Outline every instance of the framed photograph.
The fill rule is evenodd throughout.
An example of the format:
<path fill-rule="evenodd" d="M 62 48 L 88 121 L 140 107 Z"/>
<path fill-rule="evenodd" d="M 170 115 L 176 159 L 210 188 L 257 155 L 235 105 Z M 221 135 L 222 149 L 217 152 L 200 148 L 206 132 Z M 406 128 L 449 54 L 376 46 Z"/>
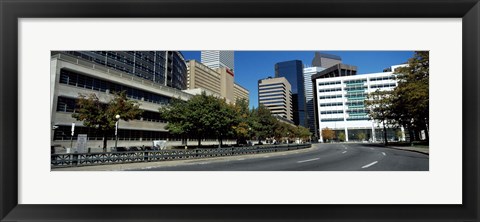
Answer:
<path fill-rule="evenodd" d="M 141 1 L 0 1 L 1 26 L 0 95 L 0 200 L 0 221 L 7 221 L 148 221 L 265 221 L 479 221 L 479 204 L 478 99 L 480 6 L 478 0 L 354 1 L 315 0 L 311 1 L 165 1 L 161 0 Z M 197 101 L 208 100 L 222 108 L 207 110 L 200 116 L 211 115 L 214 120 L 237 115 L 243 96 L 251 101 L 244 106 L 253 117 L 232 127 L 199 129 L 202 122 L 193 122 L 198 105 L 171 105 Z M 283 95 L 284 106 L 298 107 L 284 112 L 272 107 L 271 88 L 279 84 L 293 95 Z M 102 122 L 81 115 L 96 100 L 108 117 Z M 285 72 L 293 66 L 303 81 L 311 81 L 312 95 Z M 310 101 L 315 108 L 313 113 L 300 114 L 299 91 L 305 91 L 305 103 Z M 178 118 L 194 123 L 187 126 L 175 124 Z M 382 106 L 397 110 L 385 117 Z M 406 73 L 421 73 L 409 79 L 400 75 Z M 257 119 L 262 109 L 268 109 L 268 115 Z M 369 63 L 379 66 L 371 71 L 367 68 Z M 220 85 L 217 89 L 211 84 L 217 79 Z M 411 146 L 414 140 L 428 142 Z M 209 77 L 210 84 L 198 80 Z M 264 124 L 273 128 L 264 129 L 257 126 Z"/>

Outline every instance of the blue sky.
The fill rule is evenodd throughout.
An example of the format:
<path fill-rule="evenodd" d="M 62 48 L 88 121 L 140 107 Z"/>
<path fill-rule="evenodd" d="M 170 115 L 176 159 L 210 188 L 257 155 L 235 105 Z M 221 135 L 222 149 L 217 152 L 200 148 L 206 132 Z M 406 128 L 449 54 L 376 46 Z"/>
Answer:
<path fill-rule="evenodd" d="M 274 67 L 275 63 L 292 60 L 301 60 L 305 66 L 311 66 L 315 51 L 235 51 L 234 57 L 235 69 L 235 82 L 236 82 L 250 91 L 250 107 L 258 107 L 258 95 L 257 88 L 258 80 L 270 76 L 274 77 Z M 342 57 L 342 63 L 357 66 L 358 70 L 358 74 L 381 72 L 386 68 L 395 65 L 405 63 L 409 58 L 413 56 L 414 51 L 322 51 L 320 52 L 336 55 Z M 194 59 L 200 62 L 200 51 L 182 51 L 186 60 Z"/>

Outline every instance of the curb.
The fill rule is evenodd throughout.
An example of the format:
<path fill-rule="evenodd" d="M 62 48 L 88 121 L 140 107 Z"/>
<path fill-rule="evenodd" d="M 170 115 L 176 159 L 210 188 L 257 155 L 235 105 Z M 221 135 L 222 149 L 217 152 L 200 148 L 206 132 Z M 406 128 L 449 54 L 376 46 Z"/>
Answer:
<path fill-rule="evenodd" d="M 387 146 L 385 147 L 384 145 L 384 148 L 386 148 L 398 150 L 409 151 L 423 154 L 428 155 L 430 154 L 427 152 L 419 151 L 421 150 L 406 149 L 399 148 Z"/>

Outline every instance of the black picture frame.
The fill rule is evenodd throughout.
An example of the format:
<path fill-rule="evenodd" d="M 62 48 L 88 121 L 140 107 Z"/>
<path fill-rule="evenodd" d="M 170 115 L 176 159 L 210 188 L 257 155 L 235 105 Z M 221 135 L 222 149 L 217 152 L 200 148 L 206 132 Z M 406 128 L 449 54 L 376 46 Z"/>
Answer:
<path fill-rule="evenodd" d="M 368 0 L 364 1 L 352 0 L 259 0 L 255 1 L 221 0 L 145 0 L 141 1 L 129 0 L 110 1 L 76 0 L 0 0 L 1 32 L 0 47 L 0 152 L 0 217 L 1 221 L 479 221 L 479 142 L 478 137 L 479 77 L 479 50 L 480 5 L 477 0 Z M 315 17 L 354 18 L 463 18 L 462 26 L 463 62 L 462 68 L 463 150 L 463 205 L 457 205 L 22 205 L 18 204 L 18 161 L 17 157 L 18 137 L 18 81 L 17 77 L 18 51 L 18 18 L 76 18 L 78 17 L 102 18 L 167 17 L 213 17 L 217 18 L 234 17 L 269 18 L 285 17 L 290 18 L 298 17 L 309 18 Z"/>

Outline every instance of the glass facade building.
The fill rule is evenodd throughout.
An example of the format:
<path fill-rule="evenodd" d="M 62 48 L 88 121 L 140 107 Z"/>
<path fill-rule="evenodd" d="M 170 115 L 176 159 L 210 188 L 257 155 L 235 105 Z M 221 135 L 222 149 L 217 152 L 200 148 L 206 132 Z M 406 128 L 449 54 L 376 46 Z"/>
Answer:
<path fill-rule="evenodd" d="M 309 128 L 310 132 L 315 133 L 314 104 L 313 98 L 314 99 L 312 83 L 312 75 L 316 74 L 326 69 L 322 67 L 309 67 L 303 69 L 304 83 L 305 92 L 306 108 L 306 127 Z"/>
<path fill-rule="evenodd" d="M 303 66 L 302 62 L 299 60 L 294 60 L 290 61 L 280 62 L 275 64 L 275 77 L 285 77 L 291 85 L 292 96 L 293 112 L 293 120 L 295 124 L 306 127 L 306 116 L 305 112 L 306 106 L 304 85 Z"/>
<path fill-rule="evenodd" d="M 53 55 L 60 53 L 69 55 L 86 60 L 105 67 L 149 80 L 159 84 L 181 90 L 186 89 L 187 79 L 187 68 L 185 60 L 182 54 L 177 51 L 64 51 L 52 52 Z"/>
<path fill-rule="evenodd" d="M 318 75 L 313 75 L 312 80 L 313 80 L 315 104 L 315 127 L 320 139 L 322 139 L 321 130 L 327 128 L 334 130 L 337 135 L 337 139 L 340 133 L 344 133 L 346 141 L 360 141 L 358 134 L 362 133 L 366 136 L 365 140 L 374 141 L 379 141 L 384 139 L 382 133 L 383 127 L 382 123 L 373 120 L 369 117 L 367 108 L 365 102 L 368 94 L 377 91 L 375 90 L 388 91 L 393 90 L 397 85 L 396 76 L 391 72 L 377 73 L 323 78 L 322 72 Z M 402 129 L 388 129 L 387 134 L 388 140 L 402 140 L 405 138 L 397 138 L 397 132 Z M 393 66 L 392 71 L 397 66 Z"/>

